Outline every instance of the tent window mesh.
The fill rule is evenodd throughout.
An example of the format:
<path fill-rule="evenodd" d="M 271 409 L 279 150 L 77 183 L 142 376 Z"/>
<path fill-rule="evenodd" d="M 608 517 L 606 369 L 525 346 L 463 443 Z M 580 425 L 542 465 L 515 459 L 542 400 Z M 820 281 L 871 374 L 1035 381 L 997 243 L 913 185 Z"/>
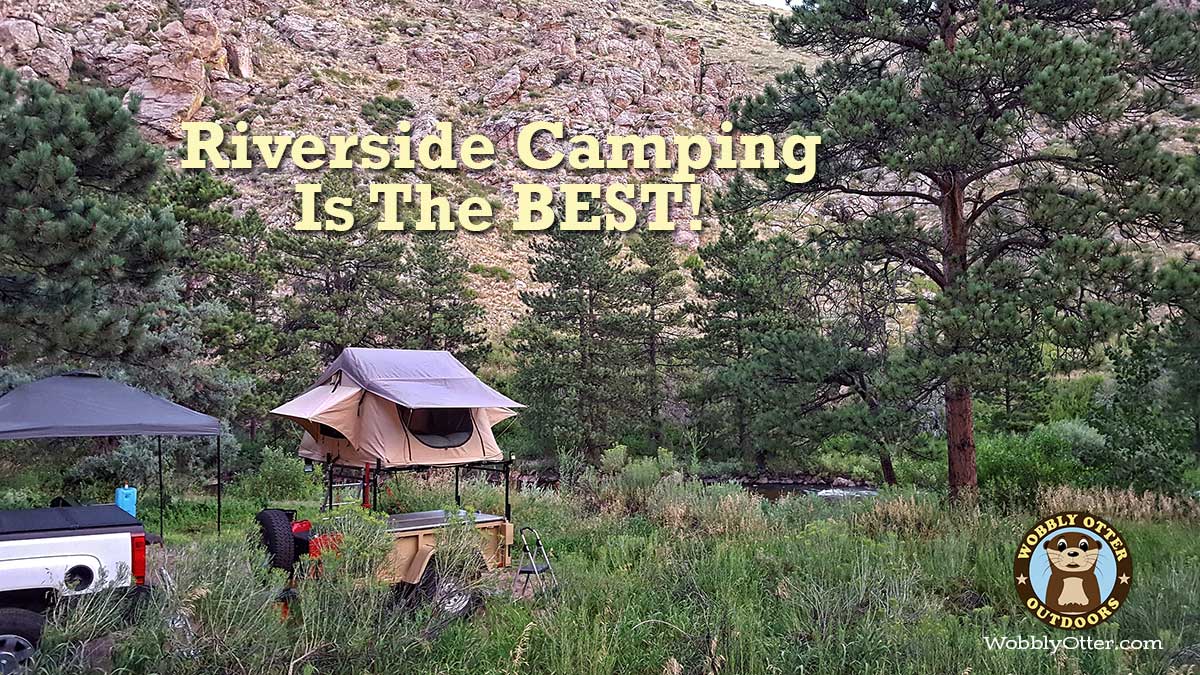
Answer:
<path fill-rule="evenodd" d="M 409 430 L 425 445 L 435 448 L 450 448 L 462 446 L 471 438 L 473 431 L 471 409 L 457 408 L 411 409 L 397 406 L 400 416 Z"/>
<path fill-rule="evenodd" d="M 330 426 L 324 424 L 320 424 L 320 432 L 322 436 L 327 437 L 341 439 L 345 439 L 345 436 L 338 430 Z"/>

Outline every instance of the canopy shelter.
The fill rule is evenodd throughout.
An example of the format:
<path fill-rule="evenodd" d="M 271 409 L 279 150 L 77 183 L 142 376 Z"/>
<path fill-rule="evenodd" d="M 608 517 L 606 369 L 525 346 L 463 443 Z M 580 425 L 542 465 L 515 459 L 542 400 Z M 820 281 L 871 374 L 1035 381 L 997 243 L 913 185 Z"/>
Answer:
<path fill-rule="evenodd" d="M 305 431 L 298 453 L 304 458 L 325 462 L 330 468 L 338 464 L 380 471 L 438 467 L 461 467 L 486 468 L 494 463 L 505 464 L 503 455 L 491 427 L 515 414 L 513 408 L 525 407 L 487 386 L 448 352 L 440 351 L 347 348 L 330 364 L 307 391 L 270 412 L 297 422 Z"/>
<path fill-rule="evenodd" d="M 79 437 L 150 436 L 157 437 L 158 463 L 160 536 L 164 530 L 163 508 L 164 502 L 162 436 L 215 436 L 217 445 L 218 497 L 217 522 L 219 533 L 221 526 L 221 429 L 219 420 L 122 383 L 103 378 L 94 373 L 76 371 L 39 380 L 17 387 L 0 396 L 0 440 Z"/>

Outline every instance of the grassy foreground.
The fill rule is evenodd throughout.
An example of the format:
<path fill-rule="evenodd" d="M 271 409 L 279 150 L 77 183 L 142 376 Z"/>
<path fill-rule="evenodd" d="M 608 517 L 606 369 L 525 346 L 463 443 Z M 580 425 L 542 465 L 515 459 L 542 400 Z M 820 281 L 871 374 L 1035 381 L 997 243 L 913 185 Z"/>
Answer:
<path fill-rule="evenodd" d="M 397 605 L 386 588 L 363 581 L 379 552 L 372 533 L 350 538 L 343 561 L 329 563 L 320 580 L 301 581 L 298 615 L 283 623 L 272 601 L 283 577 L 266 571 L 243 532 L 168 547 L 164 563 L 173 583 L 160 591 L 133 623 L 101 598 L 56 617 L 47 637 L 42 673 L 80 672 L 88 667 L 143 673 L 848 673 L 1192 673 L 1200 658 L 1200 504 L 1125 493 L 1079 493 L 1063 489 L 1042 493 L 1037 513 L 950 512 L 933 497 L 899 493 L 864 502 L 832 503 L 813 497 L 790 497 L 771 504 L 730 486 L 703 487 L 675 476 L 635 487 L 604 480 L 573 492 L 527 491 L 515 494 L 514 518 L 543 532 L 563 584 L 557 596 L 515 601 L 503 591 L 509 576 L 493 580 L 494 592 L 473 620 L 438 627 L 428 611 Z M 1161 639 L 1162 650 L 989 651 L 982 636 L 1068 636 L 1045 627 L 1020 608 L 1010 577 L 1016 541 L 1040 515 L 1069 507 L 1085 508 L 1109 516 L 1130 542 L 1136 579 L 1127 604 L 1112 621 L 1084 634 L 1099 639 Z M 451 501 L 450 485 L 407 480 L 388 483 L 388 506 L 407 510 L 434 509 Z M 465 488 L 466 504 L 496 513 L 502 494 L 494 487 L 474 482 Z M 247 528 L 244 514 L 232 521 Z"/>

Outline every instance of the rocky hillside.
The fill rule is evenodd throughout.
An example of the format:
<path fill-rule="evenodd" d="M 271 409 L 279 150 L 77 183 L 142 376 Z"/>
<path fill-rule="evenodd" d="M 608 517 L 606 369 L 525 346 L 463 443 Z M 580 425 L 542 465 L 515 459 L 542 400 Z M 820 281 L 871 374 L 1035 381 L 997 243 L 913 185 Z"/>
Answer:
<path fill-rule="evenodd" d="M 568 174 L 533 174 L 513 164 L 511 149 L 516 128 L 533 120 L 562 120 L 570 131 L 593 134 L 715 132 L 732 97 L 755 90 L 790 58 L 775 47 L 767 35 L 769 7 L 738 0 L 547 0 L 540 2 L 513 0 L 307 0 L 2 0 L 0 56 L 5 64 L 62 85 L 75 80 L 126 90 L 143 98 L 139 114 L 145 133 L 167 145 L 178 144 L 182 120 L 250 121 L 252 133 L 388 133 L 400 115 L 412 121 L 418 137 L 440 120 L 452 120 L 461 132 L 482 132 L 497 142 L 499 167 L 476 175 L 423 175 L 444 193 L 493 195 L 501 204 L 511 182 L 568 182 Z M 493 328 L 508 327 L 521 310 L 515 289 L 526 284 L 524 239 L 498 229 L 486 235 L 463 235 L 478 289 L 489 306 Z M 301 176 L 287 171 L 228 174 L 242 192 L 238 208 L 257 206 L 280 228 L 292 224 L 291 189 Z M 680 245 L 696 245 L 693 233 L 680 231 Z M 619 181 L 624 177 L 605 174 L 588 180 Z M 703 182 L 717 186 L 721 177 L 708 175 Z"/>

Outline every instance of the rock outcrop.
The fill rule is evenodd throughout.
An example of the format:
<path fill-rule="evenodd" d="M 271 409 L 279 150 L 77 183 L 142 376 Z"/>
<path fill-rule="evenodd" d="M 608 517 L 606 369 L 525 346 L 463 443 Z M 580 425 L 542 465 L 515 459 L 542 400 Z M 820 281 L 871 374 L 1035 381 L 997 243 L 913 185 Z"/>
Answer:
<path fill-rule="evenodd" d="M 417 137 L 442 120 L 453 120 L 457 134 L 484 133 L 498 146 L 496 167 L 443 182 L 452 201 L 468 193 L 485 194 L 499 206 L 499 230 L 510 214 L 513 184 L 579 182 L 581 177 L 566 170 L 535 172 L 518 164 L 512 151 L 518 128 L 537 119 L 564 121 L 569 135 L 715 133 L 732 98 L 757 88 L 770 72 L 749 69 L 744 57 L 773 49 L 765 34 L 767 10 L 746 0 L 726 0 L 720 13 L 650 0 L 549 0 L 539 3 L 487 0 L 414 0 L 311 2 L 277 0 L 20 0 L 21 13 L 0 18 L 0 61 L 61 86 L 74 76 L 127 91 L 127 100 L 140 99 L 137 116 L 146 135 L 170 145 L 179 142 L 182 122 L 198 119 L 249 120 L 252 133 L 330 135 L 392 132 L 396 119 L 363 112 L 369 109 L 405 110 Z M 525 282 L 525 239 L 496 233 L 467 239 L 466 250 L 471 262 L 512 271 L 511 280 L 479 276 L 476 287 L 489 307 L 489 321 L 502 330 L 523 311 L 512 285 Z M 286 226 L 294 222 L 289 196 L 301 173 L 286 167 L 279 171 L 226 174 L 238 186 L 240 208 L 257 207 L 269 223 Z M 588 174 L 586 181 L 599 183 L 660 181 L 652 172 Z M 674 210 L 680 245 L 695 246 L 699 238 L 688 228 L 692 210 L 685 204 Z M 710 188 L 719 187 L 725 178 L 710 171 L 700 178 Z M 547 141 L 544 151 L 568 149 L 566 141 Z M 414 175 L 395 180 L 433 180 L 432 176 Z"/>
<path fill-rule="evenodd" d="M 41 78 L 63 87 L 69 78 L 73 60 L 71 44 L 66 34 L 49 26 L 39 14 L 7 17 L 0 20 L 0 63 L 17 70 L 24 76 Z"/>

